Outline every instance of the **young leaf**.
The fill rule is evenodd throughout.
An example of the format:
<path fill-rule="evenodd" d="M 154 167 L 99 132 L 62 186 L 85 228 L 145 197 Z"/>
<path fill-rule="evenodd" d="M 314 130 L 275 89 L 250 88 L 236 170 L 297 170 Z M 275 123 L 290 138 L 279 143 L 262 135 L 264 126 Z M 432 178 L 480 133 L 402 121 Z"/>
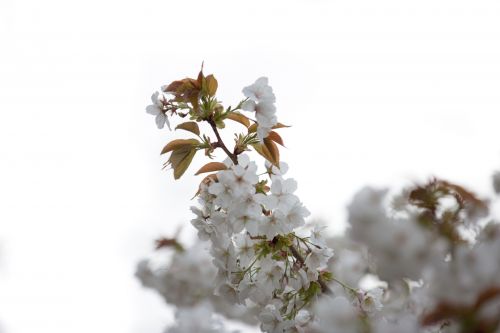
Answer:
<path fill-rule="evenodd" d="M 250 122 L 248 118 L 242 114 L 238 112 L 232 112 L 227 115 L 228 120 L 229 119 L 240 123 L 243 125 L 248 128 L 250 126 Z"/>
<path fill-rule="evenodd" d="M 248 127 L 248 133 L 252 133 L 257 131 L 257 123 L 255 123 Z M 287 128 L 292 126 L 285 125 L 281 123 L 278 122 L 277 124 L 272 127 L 272 129 Z"/>
<path fill-rule="evenodd" d="M 266 138 L 265 140 L 264 138 L 264 144 L 256 143 L 258 144 L 252 144 L 252 145 L 256 151 L 274 165 L 278 167 L 279 167 L 279 151 L 275 143 L 272 141 Z"/>
<path fill-rule="evenodd" d="M 282 139 L 280 135 L 274 131 L 271 131 L 268 135 L 267 139 L 268 138 L 273 141 L 279 144 L 284 147 L 284 144 Z"/>
<path fill-rule="evenodd" d="M 270 154 L 267 148 L 263 145 L 259 143 L 255 143 L 257 144 L 252 144 L 252 146 L 255 150 L 258 153 L 262 156 L 267 160 L 270 160 Z"/>
<path fill-rule="evenodd" d="M 219 129 L 223 129 L 225 128 L 225 124 L 223 120 L 221 118 L 219 121 L 218 119 L 215 123 L 217 128 Z"/>
<path fill-rule="evenodd" d="M 197 151 L 194 146 L 185 146 L 181 148 L 174 151 L 171 155 L 169 159 L 170 164 L 171 164 L 174 171 L 174 179 L 179 179 L 184 173 L 187 169 L 191 163 Z"/>
<path fill-rule="evenodd" d="M 281 123 L 278 122 L 275 126 L 272 127 L 272 129 L 287 128 L 291 127 L 292 126 L 285 125 Z"/>
<path fill-rule="evenodd" d="M 172 167 L 174 169 L 178 166 L 187 155 L 191 152 L 192 148 L 191 146 L 184 146 L 180 148 L 173 151 L 169 158 L 168 162 Z"/>
<path fill-rule="evenodd" d="M 218 87 L 218 83 L 214 76 L 211 74 L 206 77 L 206 86 L 207 92 L 210 97 L 213 97 L 216 93 Z"/>
<path fill-rule="evenodd" d="M 225 164 L 220 162 L 210 162 L 206 164 L 195 173 L 195 175 L 198 175 L 202 173 L 219 171 L 222 170 L 226 170 L 227 168 Z"/>
<path fill-rule="evenodd" d="M 163 86 L 162 90 L 165 92 L 167 92 L 174 93 L 178 91 L 183 84 L 183 81 L 181 80 L 176 80 L 178 81 L 173 81 L 173 82 L 167 85 Z"/>
<path fill-rule="evenodd" d="M 252 124 L 252 125 L 248 127 L 248 133 L 253 133 L 257 131 L 257 123 L 256 123 Z"/>
<path fill-rule="evenodd" d="M 182 129 L 193 133 L 197 135 L 200 135 L 200 131 L 199 127 L 197 123 L 192 121 L 188 121 L 190 122 L 185 122 L 178 125 L 175 129 Z"/>
<path fill-rule="evenodd" d="M 191 84 L 194 89 L 201 90 L 201 85 L 199 81 L 191 78 L 185 78 L 187 79 L 183 79 L 186 80 Z"/>
<path fill-rule="evenodd" d="M 271 158 L 270 162 L 279 168 L 279 162 L 280 158 L 279 154 L 279 150 L 277 146 L 271 139 L 267 138 L 265 138 L 264 141 L 264 145 L 266 146 L 270 153 Z"/>
<path fill-rule="evenodd" d="M 180 149 L 185 146 L 192 146 L 200 143 L 199 142 L 199 141 L 195 139 L 177 139 L 170 142 L 162 149 L 161 154 L 164 154 L 169 152 L 172 151 Z"/>
<path fill-rule="evenodd" d="M 172 93 L 175 97 L 174 101 L 181 102 L 185 102 L 189 101 L 193 105 L 193 109 L 197 112 L 199 105 L 199 97 L 201 90 L 201 86 L 198 81 L 190 78 L 186 78 L 184 79 L 175 81 L 168 85 L 162 88 L 164 92 Z"/>
<path fill-rule="evenodd" d="M 174 169 L 174 179 L 179 179 L 184 173 L 187 169 L 191 163 L 197 151 L 193 148 L 190 152 L 182 161 L 178 166 L 178 167 Z"/>
<path fill-rule="evenodd" d="M 197 82 L 200 87 L 202 87 L 204 79 L 205 79 L 203 72 L 204 63 L 202 62 L 201 68 L 197 78 Z"/>

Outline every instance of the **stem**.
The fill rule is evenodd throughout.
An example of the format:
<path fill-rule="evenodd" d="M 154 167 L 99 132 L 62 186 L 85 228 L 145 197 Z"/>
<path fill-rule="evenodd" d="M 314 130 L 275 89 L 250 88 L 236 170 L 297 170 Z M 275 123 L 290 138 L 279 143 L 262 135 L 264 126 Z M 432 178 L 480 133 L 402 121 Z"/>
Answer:
<path fill-rule="evenodd" d="M 357 293 L 358 291 L 356 289 L 349 286 L 339 280 L 334 277 L 332 277 L 332 280 L 336 282 L 342 286 L 343 288 L 348 290 L 354 293 Z"/>
<path fill-rule="evenodd" d="M 266 236 L 251 236 L 250 233 L 247 232 L 247 236 L 248 235 L 250 239 L 255 240 L 267 240 Z"/>
<path fill-rule="evenodd" d="M 238 163 L 237 158 L 235 154 L 231 153 L 224 143 L 219 133 L 215 123 L 213 120 L 208 120 L 208 122 L 211 126 L 215 134 L 218 141 L 217 142 L 218 146 L 224 150 L 224 151 L 233 162 L 236 166 Z"/>
<path fill-rule="evenodd" d="M 301 254 L 298 251 L 293 245 L 290 245 L 289 248 L 291 252 L 293 255 L 301 265 L 304 265 L 305 261 Z M 322 279 L 321 276 L 318 276 L 318 282 L 320 285 L 323 293 L 328 294 L 333 294 L 333 293 L 329 287 L 327 285 Z"/>
<path fill-rule="evenodd" d="M 244 274 L 246 274 L 253 266 L 257 261 L 259 259 L 258 255 L 254 260 L 249 266 L 249 267 L 244 270 L 243 273 Z"/>

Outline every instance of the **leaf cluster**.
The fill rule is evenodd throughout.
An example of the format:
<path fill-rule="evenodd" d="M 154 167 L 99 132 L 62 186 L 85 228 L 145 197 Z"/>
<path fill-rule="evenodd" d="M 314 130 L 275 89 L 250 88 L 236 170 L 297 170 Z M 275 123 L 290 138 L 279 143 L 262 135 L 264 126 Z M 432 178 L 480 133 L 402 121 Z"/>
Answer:
<path fill-rule="evenodd" d="M 179 139 L 169 142 L 163 149 L 161 154 L 171 153 L 164 167 L 171 166 L 174 172 L 174 179 L 179 179 L 185 172 L 191 163 L 197 151 L 204 150 L 207 157 L 213 158 L 214 149 L 221 148 L 236 164 L 238 155 L 246 151 L 254 150 L 275 166 L 279 168 L 280 155 L 278 145 L 284 146 L 284 142 L 281 136 L 275 131 L 271 131 L 266 139 L 260 142 L 256 133 L 258 125 L 257 121 L 251 119 L 240 112 L 246 99 L 242 100 L 234 107 L 230 106 L 226 108 L 217 100 L 216 95 L 219 83 L 213 74 L 205 76 L 202 67 L 196 79 L 187 77 L 183 79 L 174 81 L 162 88 L 164 92 L 173 95 L 173 99 L 167 100 L 172 110 L 184 109 L 187 113 L 175 112 L 179 116 L 184 117 L 189 116 L 189 121 L 178 124 L 175 129 L 189 132 L 197 136 L 197 139 Z M 218 130 L 225 129 L 227 120 L 242 124 L 247 132 L 235 133 L 234 147 L 231 151 L 222 140 Z M 224 170 L 221 162 L 209 162 L 200 169 L 196 174 Z M 212 139 L 206 133 L 202 133 L 199 123 L 208 123 L 216 135 L 216 139 Z M 273 129 L 283 128 L 288 126 L 278 123 Z"/>

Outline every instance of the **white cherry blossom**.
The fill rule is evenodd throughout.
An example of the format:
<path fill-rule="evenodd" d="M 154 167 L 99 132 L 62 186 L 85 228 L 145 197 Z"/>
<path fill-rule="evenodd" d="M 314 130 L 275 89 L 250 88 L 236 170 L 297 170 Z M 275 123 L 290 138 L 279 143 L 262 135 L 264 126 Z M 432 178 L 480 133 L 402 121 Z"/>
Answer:
<path fill-rule="evenodd" d="M 304 263 L 308 268 L 309 270 L 314 272 L 321 268 L 325 267 L 328 261 L 333 255 L 333 250 L 327 247 L 321 248 L 315 246 L 310 247 L 311 252 L 307 256 Z"/>
<path fill-rule="evenodd" d="M 272 333 L 283 333 L 287 329 L 293 326 L 293 321 L 283 319 L 280 313 L 275 305 L 269 305 L 259 314 L 259 319 L 261 322 L 261 328 L 263 332 Z"/>
<path fill-rule="evenodd" d="M 239 259 L 239 263 L 242 268 L 247 268 L 248 266 L 255 257 L 255 253 L 254 248 L 255 242 L 246 234 L 237 234 L 235 237 L 235 241 Z"/>
<path fill-rule="evenodd" d="M 442 201 L 447 191 L 438 187 L 448 182 L 432 182 L 429 190 L 418 187 L 416 196 L 404 191 L 391 202 L 388 190 L 365 187 L 356 194 L 347 208 L 349 229 L 345 236 L 328 237 L 323 227 L 310 228 L 305 219 L 310 213 L 295 194 L 297 183 L 293 178 L 283 178 L 289 167 L 280 161 L 280 169 L 266 161 L 264 173 L 257 174 L 257 166 L 248 154 L 236 150 L 223 162 L 227 169 L 218 172 L 201 185 L 198 197 L 199 206 L 190 208 L 194 216 L 191 221 L 202 241 L 173 253 L 170 258 L 159 263 L 152 259 L 139 262 L 136 274 L 144 286 L 155 290 L 170 304 L 177 305 L 176 324 L 166 329 L 166 333 L 227 332 L 215 311 L 227 317 L 254 324 L 259 320 L 261 331 L 272 333 L 360 333 L 444 333 L 485 331 L 500 333 L 498 318 L 500 311 L 500 224 L 494 222 L 484 225 L 487 209 L 481 209 L 482 215 L 474 216 L 473 211 L 482 205 L 468 202 L 483 202 L 459 186 L 448 185 L 455 194 L 456 206 L 434 209 L 433 200 Z M 263 77 L 242 90 L 247 98 L 240 108 L 256 115 L 258 140 L 263 141 L 277 123 L 275 97 L 267 78 Z M 170 124 L 165 112 L 172 107 L 162 94 L 155 93 L 146 111 L 155 116 L 159 129 Z M 493 174 L 493 189 L 500 194 L 500 171 Z M 467 321 L 461 319 L 461 313 L 467 313 Z M 458 236 L 451 229 L 457 226 Z"/>
<path fill-rule="evenodd" d="M 493 175 L 493 187 L 496 194 L 500 194 L 500 171 L 496 171 Z"/>
<path fill-rule="evenodd" d="M 243 93 L 248 99 L 243 103 L 242 108 L 244 111 L 255 112 L 255 117 L 258 124 L 257 131 L 257 135 L 260 141 L 267 137 L 273 126 L 277 124 L 275 101 L 275 96 L 271 88 L 268 84 L 268 79 L 264 77 L 261 77 L 253 84 L 243 89 Z"/>
<path fill-rule="evenodd" d="M 151 97 L 152 104 L 146 107 L 146 112 L 154 116 L 155 116 L 155 121 L 158 128 L 162 129 L 166 123 L 170 130 L 170 124 L 168 118 L 166 114 L 165 105 L 165 99 L 164 95 L 159 93 L 160 92 L 155 92 Z"/>
<path fill-rule="evenodd" d="M 176 313 L 176 321 L 175 325 L 168 328 L 164 333 L 191 333 L 195 332 L 200 333 L 229 333 L 230 331 L 226 330 L 220 317 L 218 317 L 213 314 L 213 310 L 210 304 L 207 303 L 203 303 L 191 308 L 181 308 Z M 196 317 L 196 321 L 192 319 Z"/>
<path fill-rule="evenodd" d="M 258 273 L 256 278 L 257 282 L 257 286 L 265 292 L 270 294 L 273 290 L 282 288 L 282 281 L 284 270 L 283 263 L 274 261 L 269 256 L 264 259 L 260 261 L 260 269 Z"/>
<path fill-rule="evenodd" d="M 269 86 L 267 77 L 259 77 L 253 84 L 243 88 L 243 94 L 251 100 L 257 102 L 268 102 L 275 103 L 275 96 L 272 87 Z"/>

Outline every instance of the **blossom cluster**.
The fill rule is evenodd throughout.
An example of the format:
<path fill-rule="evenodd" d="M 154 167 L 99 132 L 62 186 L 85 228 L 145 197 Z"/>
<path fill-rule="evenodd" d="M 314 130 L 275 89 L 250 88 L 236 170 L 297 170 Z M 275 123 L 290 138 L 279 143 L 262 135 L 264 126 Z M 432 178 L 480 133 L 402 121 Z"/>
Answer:
<path fill-rule="evenodd" d="M 500 226 L 490 214 L 491 201 L 478 198 L 474 193 L 456 184 L 437 179 L 410 187 L 395 196 L 386 189 L 362 188 L 347 207 L 349 228 L 344 236 L 329 237 L 323 227 L 306 223 L 309 212 L 296 194 L 297 182 L 287 176 L 288 165 L 280 160 L 276 143 L 283 146 L 283 140 L 274 130 L 285 126 L 277 122 L 274 93 L 265 77 L 242 89 L 245 97 L 235 108 L 224 109 L 216 98 L 217 82 L 212 75 L 206 77 L 200 72 L 198 78 L 175 81 L 162 90 L 173 97 L 153 95 L 153 103 L 146 111 L 155 115 L 158 128 L 169 122 L 166 113 L 193 120 L 175 127 L 196 134 L 199 139 L 175 140 L 166 145 L 161 153 L 172 153 L 166 165 L 172 166 L 176 180 L 184 173 L 197 151 L 204 150 L 208 158 L 218 148 L 228 156 L 223 162 L 209 162 L 196 173 L 212 172 L 201 181 L 197 195 L 198 205 L 190 208 L 195 217 L 191 221 L 201 241 L 192 247 L 175 251 L 169 263 L 157 266 L 152 260 L 139 263 L 137 275 L 144 285 L 158 291 L 166 301 L 179 307 L 176 324 L 165 332 L 226 332 L 219 315 L 253 325 L 257 324 L 264 333 L 328 333 L 332 332 L 353 333 L 453 333 L 500 333 Z M 217 131 L 224 128 L 228 119 L 246 126 L 247 132 L 235 135 L 234 149 L 229 149 Z M 207 121 L 216 136 L 215 141 L 201 132 L 197 125 Z M 262 169 L 252 158 L 251 148 L 267 160 Z M 493 175 L 493 189 L 500 194 L 500 172 Z M 254 120 L 237 110 L 255 112 Z"/>
<path fill-rule="evenodd" d="M 257 133 L 259 140 L 263 141 L 268 135 L 277 123 L 276 108 L 274 104 L 276 99 L 272 89 L 268 84 L 268 79 L 265 77 L 261 77 L 253 84 L 244 88 L 243 89 L 243 93 L 248 99 L 242 105 L 243 110 L 251 112 L 255 112 L 255 116 L 258 124 Z"/>
<path fill-rule="evenodd" d="M 425 209 L 415 208 L 412 196 L 415 191 L 395 197 L 391 205 L 387 199 L 388 189 L 364 188 L 357 193 L 348 208 L 350 226 L 346 236 L 327 239 L 336 251 L 336 257 L 330 261 L 329 267 L 333 274 L 347 284 L 341 288 L 332 285 L 335 297 L 322 297 L 314 306 L 315 321 L 311 324 L 311 332 L 372 332 L 376 333 L 407 332 L 411 333 L 500 332 L 500 224 L 491 221 L 483 227 L 471 225 L 469 230 L 460 229 L 462 233 L 468 234 L 471 239 L 467 241 L 449 236 L 456 234 L 450 230 L 447 234 L 424 222 L 423 217 L 430 213 Z M 457 213 L 456 206 L 452 205 L 434 216 L 436 224 L 443 225 L 452 213 Z M 468 193 L 463 192 L 457 200 L 463 204 Z M 367 279 L 374 288 L 365 291 Z M 444 183 L 456 190 L 464 190 L 452 184 Z M 431 188 L 435 188 L 435 182 L 430 181 Z M 408 201 L 401 206 L 402 197 Z"/>
<path fill-rule="evenodd" d="M 268 166 L 269 177 L 272 183 L 267 194 L 259 190 L 263 183 L 258 180 L 256 164 L 249 159 L 247 154 L 238 155 L 238 165 L 226 160 L 229 169 L 217 172 L 217 180 L 202 185 L 199 200 L 202 208 L 193 207 L 196 218 L 192 220 L 200 238 L 210 240 L 214 264 L 218 269 L 215 293 L 238 304 L 257 307 L 262 309 L 259 315 L 262 330 L 266 332 L 283 332 L 304 324 L 302 316 L 297 320 L 297 315 L 321 289 L 317 282 L 321 274 L 333 252 L 317 236 L 301 237 L 293 233 L 294 229 L 303 226 L 309 213 L 294 193 L 297 186 L 295 180 L 284 177 L 287 167 L 283 162 L 279 168 Z"/>
<path fill-rule="evenodd" d="M 217 270 L 212 263 L 212 257 L 209 252 L 208 243 L 201 241 L 188 248 L 176 249 L 168 255 L 166 251 L 162 252 L 159 259 L 157 255 L 150 258 L 141 260 L 137 266 L 136 275 L 144 287 L 151 288 L 160 294 L 166 302 L 177 307 L 188 314 L 191 308 L 202 307 L 218 313 L 226 318 L 237 320 L 253 326 L 257 323 L 255 317 L 255 310 L 251 308 L 233 304 L 224 298 L 214 294 L 214 286 Z"/>
<path fill-rule="evenodd" d="M 185 333 L 189 332 L 206 333 L 230 333 L 230 331 L 225 328 L 223 321 L 221 317 L 213 314 L 212 306 L 208 303 L 201 303 L 189 308 L 181 308 L 177 310 L 175 315 L 176 321 L 174 325 L 166 329 L 164 333 Z"/>

